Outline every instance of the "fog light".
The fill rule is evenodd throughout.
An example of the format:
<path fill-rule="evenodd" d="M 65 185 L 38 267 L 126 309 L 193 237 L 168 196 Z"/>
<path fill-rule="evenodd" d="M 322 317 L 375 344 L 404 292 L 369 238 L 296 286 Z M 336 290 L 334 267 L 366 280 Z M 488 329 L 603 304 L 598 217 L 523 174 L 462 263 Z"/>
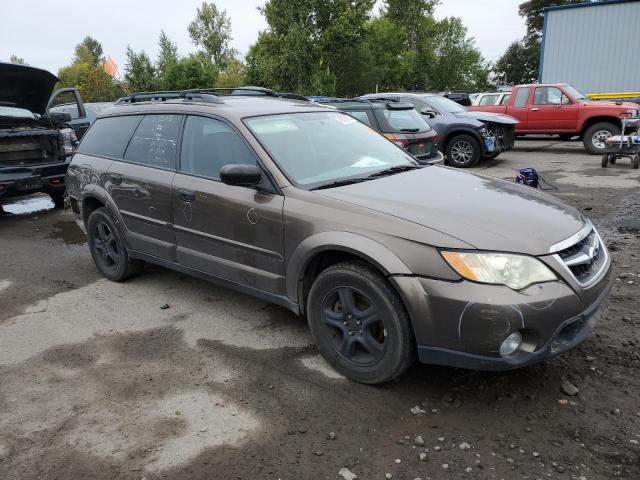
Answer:
<path fill-rule="evenodd" d="M 505 339 L 501 345 L 499 352 L 501 356 L 506 356 L 510 355 L 516 351 L 520 346 L 522 342 L 522 335 L 518 332 L 514 332 L 505 338 Z"/>

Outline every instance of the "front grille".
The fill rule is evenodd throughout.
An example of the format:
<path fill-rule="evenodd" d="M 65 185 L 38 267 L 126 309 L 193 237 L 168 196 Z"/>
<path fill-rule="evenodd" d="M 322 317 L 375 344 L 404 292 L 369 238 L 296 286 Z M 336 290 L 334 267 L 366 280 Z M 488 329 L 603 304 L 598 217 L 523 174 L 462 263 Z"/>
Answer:
<path fill-rule="evenodd" d="M 604 246 L 594 228 L 590 233 L 581 240 L 570 246 L 557 252 L 557 254 L 578 281 L 582 284 L 588 283 L 595 278 L 605 265 L 607 253 Z"/>

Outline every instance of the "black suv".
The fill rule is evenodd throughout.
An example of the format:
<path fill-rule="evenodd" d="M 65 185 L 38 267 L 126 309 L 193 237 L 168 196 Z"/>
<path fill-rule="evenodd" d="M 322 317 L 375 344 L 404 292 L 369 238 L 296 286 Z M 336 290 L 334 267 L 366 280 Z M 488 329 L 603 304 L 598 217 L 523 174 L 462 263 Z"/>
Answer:
<path fill-rule="evenodd" d="M 402 102 L 330 98 L 317 100 L 318 103 L 335 107 L 380 132 L 387 138 L 405 149 L 421 162 L 428 163 L 442 163 L 443 157 L 438 148 L 439 136 L 415 109 L 412 103 Z"/>
<path fill-rule="evenodd" d="M 48 108 L 59 96 L 70 93 L 75 97 L 76 107 L 81 115 L 85 115 L 82 99 L 77 89 L 67 88 L 58 90 L 52 94 L 53 89 L 59 79 L 48 71 L 27 66 L 4 63 L 0 63 L 0 199 L 18 196 L 41 191 L 48 193 L 57 206 L 62 206 L 65 188 L 65 176 L 74 148 L 77 144 L 76 135 L 68 123 L 72 117 L 67 113 L 52 113 Z"/>

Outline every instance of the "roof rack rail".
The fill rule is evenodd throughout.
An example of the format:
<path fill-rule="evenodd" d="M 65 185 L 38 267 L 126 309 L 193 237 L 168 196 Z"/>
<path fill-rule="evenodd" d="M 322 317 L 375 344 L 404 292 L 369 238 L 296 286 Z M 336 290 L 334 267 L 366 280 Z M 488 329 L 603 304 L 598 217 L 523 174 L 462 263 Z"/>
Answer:
<path fill-rule="evenodd" d="M 177 91 L 137 92 L 117 100 L 115 104 L 127 104 L 148 101 L 164 101 L 176 99 L 182 99 L 193 100 L 217 104 L 224 103 L 220 97 L 229 96 L 265 96 L 277 98 L 285 98 L 305 101 L 309 101 L 307 98 L 301 95 L 290 93 L 281 93 L 262 87 L 242 86 L 240 87 L 231 87 L 192 89 Z M 224 92 L 230 92 L 226 95 L 220 95 Z"/>
<path fill-rule="evenodd" d="M 369 103 L 369 99 L 355 98 L 351 99 L 345 98 L 332 97 L 328 97 L 326 98 L 322 98 L 317 100 L 313 100 L 317 103 L 349 103 L 354 102 L 365 103 Z"/>
<path fill-rule="evenodd" d="M 199 89 L 191 89 L 193 90 L 171 91 L 143 92 L 137 92 L 125 97 L 118 99 L 115 104 L 135 103 L 145 101 L 161 101 L 159 102 L 175 99 L 181 99 L 202 101 L 202 102 L 219 104 L 224 103 L 222 100 L 215 95 Z"/>

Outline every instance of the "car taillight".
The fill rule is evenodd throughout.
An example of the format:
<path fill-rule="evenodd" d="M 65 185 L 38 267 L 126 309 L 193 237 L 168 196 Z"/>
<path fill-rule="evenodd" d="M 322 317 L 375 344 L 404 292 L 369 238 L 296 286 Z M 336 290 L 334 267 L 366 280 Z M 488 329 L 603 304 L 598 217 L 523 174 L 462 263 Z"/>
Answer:
<path fill-rule="evenodd" d="M 409 141 L 405 136 L 401 135 L 396 135 L 388 133 L 384 133 L 383 135 L 388 139 L 400 146 L 402 147 L 406 147 L 409 145 Z"/>
<path fill-rule="evenodd" d="M 439 135 L 436 134 L 433 138 L 433 144 L 436 145 L 439 143 Z"/>

